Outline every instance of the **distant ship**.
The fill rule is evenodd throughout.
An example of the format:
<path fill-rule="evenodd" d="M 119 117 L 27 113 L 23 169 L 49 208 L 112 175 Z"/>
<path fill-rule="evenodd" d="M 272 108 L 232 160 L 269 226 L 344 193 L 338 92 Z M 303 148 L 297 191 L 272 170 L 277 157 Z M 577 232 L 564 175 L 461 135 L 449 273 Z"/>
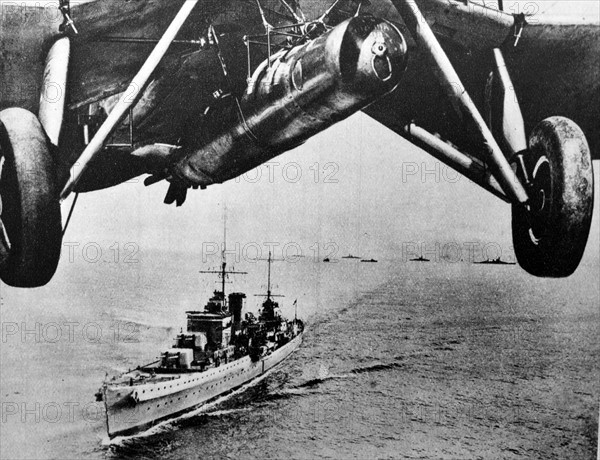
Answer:
<path fill-rule="evenodd" d="M 346 256 L 342 256 L 342 259 L 359 259 L 360 257 L 349 254 L 349 255 Z"/>
<path fill-rule="evenodd" d="M 484 261 L 474 262 L 476 264 L 487 264 L 506 265 L 514 265 L 517 263 L 513 262 L 502 261 L 499 256 L 495 259 L 488 259 Z"/>
<path fill-rule="evenodd" d="M 278 303 L 272 300 L 270 280 L 271 270 L 271 256 L 269 253 L 269 273 L 266 297 L 258 318 L 247 312 L 242 320 L 243 300 L 246 296 L 242 293 L 225 294 L 225 278 L 228 273 L 241 273 L 226 270 L 224 255 L 220 274 L 222 281 L 221 291 L 215 291 L 202 311 L 187 311 L 187 331 L 176 336 L 174 347 L 163 352 L 159 360 L 105 381 L 96 396 L 105 403 L 108 438 L 133 434 L 148 428 L 159 422 L 189 411 L 260 376 L 284 360 L 301 345 L 304 326 L 299 319 L 287 320 L 281 317 Z"/>
<path fill-rule="evenodd" d="M 410 261 L 429 262 L 430 260 L 421 256 L 417 258 L 410 259 Z"/>
<path fill-rule="evenodd" d="M 325 258 L 324 257 L 323 262 L 330 262 L 330 259 L 329 258 Z"/>
<path fill-rule="evenodd" d="M 362 259 L 361 262 L 372 263 L 374 263 L 379 262 L 375 259 L 371 258 L 372 259 Z"/>

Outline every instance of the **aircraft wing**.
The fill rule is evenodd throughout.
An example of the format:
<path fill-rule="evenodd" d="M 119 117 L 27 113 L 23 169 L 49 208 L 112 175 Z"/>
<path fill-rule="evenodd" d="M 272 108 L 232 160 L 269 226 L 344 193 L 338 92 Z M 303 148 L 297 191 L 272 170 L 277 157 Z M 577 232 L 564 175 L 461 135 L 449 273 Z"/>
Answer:
<path fill-rule="evenodd" d="M 184 0 L 136 2 L 124 2 L 120 0 L 85 0 L 72 3 L 71 10 L 78 32 L 71 54 L 68 103 L 71 107 L 88 104 L 92 101 L 126 90 L 129 83 L 146 58 L 155 43 L 152 39 L 158 40 Z M 57 1 L 42 5 L 38 2 L 14 2 L 0 1 L 2 13 L 0 20 L 0 48 L 3 58 L 0 62 L 2 85 L 0 89 L 0 108 L 16 106 L 37 112 L 46 55 L 56 37 L 63 18 L 57 8 Z M 212 10 L 205 7 L 194 11 L 189 24 L 202 23 L 205 16 L 212 14 Z M 183 46 L 173 46 L 167 58 L 166 66 L 173 65 L 169 60 L 170 56 L 181 54 Z M 181 38 L 196 36 L 189 27 L 181 32 Z M 139 37 L 144 37 L 147 41 L 134 41 Z"/>
<path fill-rule="evenodd" d="M 450 0 L 416 0 L 418 5 L 446 51 L 475 103 L 483 111 L 484 88 L 491 66 L 491 50 L 495 47 L 502 48 L 521 105 L 527 132 L 545 117 L 559 114 L 572 119 L 584 129 L 595 159 L 600 151 L 600 29 L 597 18 L 560 17 L 525 9 L 523 13 L 532 13 L 522 31 L 518 44 L 514 47 L 515 17 L 510 13 L 487 8 L 474 2 Z M 79 45 L 73 49 L 69 102 L 71 108 L 123 91 L 151 49 L 151 43 L 110 43 L 103 39 L 107 36 L 124 38 L 139 37 L 159 37 L 175 13 L 182 0 L 123 3 L 119 0 L 74 2 L 73 12 L 80 30 Z M 37 111 L 45 54 L 62 20 L 55 7 L 41 8 L 38 4 L 2 2 L 0 72 L 3 78 L 0 93 L 0 108 L 18 106 Z M 412 121 L 460 145 L 469 145 L 468 134 L 461 134 L 461 123 L 431 71 L 425 55 L 410 41 L 409 65 L 398 90 L 364 111 L 403 136 L 404 126 Z M 406 37 L 411 37 L 391 0 L 373 0 L 365 2 L 364 10 L 399 24 Z M 203 17 L 218 21 L 219 11 L 212 2 L 202 2 L 189 24 L 203 23 Z M 240 24 L 259 21 L 253 2 L 241 2 L 235 7 Z M 300 3 L 307 9 L 322 10 L 331 3 L 324 0 L 306 0 Z M 209 72 L 198 77 L 202 82 L 211 76 Z M 170 53 L 178 59 L 178 48 L 174 47 Z M 164 88 L 164 92 L 174 92 L 178 89 Z M 177 67 L 168 62 L 166 68 Z"/>
<path fill-rule="evenodd" d="M 72 39 L 68 83 L 68 91 L 63 88 L 57 90 L 66 92 L 66 119 L 76 126 L 88 112 L 88 107 L 99 102 L 110 108 L 122 93 L 131 91 L 130 82 L 147 58 L 185 0 L 152 0 L 140 2 L 124 2 L 120 0 L 86 0 L 72 3 L 71 10 L 78 32 Z M 231 18 L 231 8 L 204 0 L 193 11 L 159 66 L 153 74 L 152 90 L 149 96 L 140 100 L 133 115 L 137 133 L 143 136 L 146 143 L 157 142 L 175 143 L 182 135 L 187 119 L 200 116 L 213 98 L 213 93 L 223 87 L 223 71 L 213 47 L 200 47 L 200 29 L 204 30 L 209 22 L 217 24 Z M 37 2 L 0 2 L 0 110 L 11 107 L 20 107 L 38 114 L 46 56 L 57 37 L 63 18 L 55 2 L 44 4 Z M 119 183 L 132 174 L 137 175 L 138 162 L 136 158 L 117 152 L 115 159 L 110 153 L 103 156 L 110 181 L 103 176 L 103 187 Z M 63 129 L 63 149 L 58 154 L 60 176 L 65 178 L 81 151 L 80 147 L 68 148 L 77 144 L 78 131 L 72 129 Z M 238 7 L 241 24 L 260 24 L 255 4 L 244 3 Z M 128 130 L 126 119 L 119 127 L 124 133 Z M 245 58 L 238 64 L 244 74 L 246 63 Z M 97 187 L 96 181 L 92 181 L 88 187 Z M 150 105 L 155 110 L 145 110 Z"/>
<path fill-rule="evenodd" d="M 515 47 L 515 36 L 520 31 L 513 14 L 483 7 L 472 2 L 448 0 L 417 0 L 420 9 L 449 57 L 464 85 L 483 114 L 485 84 L 492 67 L 492 49 L 497 47 L 502 49 L 521 107 L 527 133 L 542 119 L 555 115 L 567 116 L 580 125 L 587 137 L 594 158 L 600 158 L 600 30 L 597 18 L 557 16 L 546 14 L 534 14 L 526 19 L 520 38 Z M 430 69 L 426 57 L 410 39 L 409 65 L 398 90 L 387 98 L 368 107 L 365 112 L 401 135 L 406 136 L 404 126 L 412 121 L 456 144 L 469 147 L 470 141 L 443 90 Z M 372 2 L 378 13 L 399 24 L 406 36 L 411 37 L 390 0 Z M 534 9 L 522 13 L 537 13 Z"/>

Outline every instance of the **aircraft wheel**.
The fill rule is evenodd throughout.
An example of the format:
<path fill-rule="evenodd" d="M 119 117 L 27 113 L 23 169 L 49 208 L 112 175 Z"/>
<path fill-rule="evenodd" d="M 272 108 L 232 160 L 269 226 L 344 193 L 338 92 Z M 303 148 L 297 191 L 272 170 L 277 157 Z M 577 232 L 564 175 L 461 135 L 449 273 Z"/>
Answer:
<path fill-rule="evenodd" d="M 522 268 L 533 275 L 543 277 L 567 277 L 575 271 L 583 255 L 589 232 L 592 217 L 594 184 L 591 158 L 589 148 L 583 132 L 573 121 L 563 117 L 550 117 L 539 123 L 532 132 L 529 138 L 529 148 L 524 158 L 527 172 L 532 185 L 528 191 L 530 198 L 530 209 L 526 210 L 523 206 L 513 205 L 512 214 L 512 224 L 513 242 L 516 257 Z"/>
<path fill-rule="evenodd" d="M 6 284 L 17 287 L 37 287 L 46 284 L 54 275 L 60 256 L 62 235 L 60 207 L 53 159 L 50 154 L 47 139 L 43 129 L 36 116 L 26 110 L 18 108 L 11 108 L 0 112 L 0 159 L 2 167 L 0 177 L 0 196 L 2 204 L 0 234 L 0 277 Z"/>

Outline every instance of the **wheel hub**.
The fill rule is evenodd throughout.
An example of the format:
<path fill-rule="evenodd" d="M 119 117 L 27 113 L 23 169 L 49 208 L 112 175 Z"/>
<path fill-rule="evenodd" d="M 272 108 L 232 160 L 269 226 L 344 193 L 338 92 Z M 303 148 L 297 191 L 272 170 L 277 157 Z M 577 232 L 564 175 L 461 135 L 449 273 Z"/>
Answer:
<path fill-rule="evenodd" d="M 542 156 L 538 160 L 531 174 L 530 205 L 531 221 L 530 236 L 536 245 L 547 233 L 549 223 L 550 211 L 549 200 L 551 196 L 551 174 L 550 165 L 546 156 Z"/>

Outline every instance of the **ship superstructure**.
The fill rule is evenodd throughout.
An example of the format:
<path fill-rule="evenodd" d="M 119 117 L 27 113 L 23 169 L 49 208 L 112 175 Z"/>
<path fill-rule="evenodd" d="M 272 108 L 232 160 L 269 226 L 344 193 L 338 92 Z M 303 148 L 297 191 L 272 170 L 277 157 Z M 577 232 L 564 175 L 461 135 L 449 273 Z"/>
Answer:
<path fill-rule="evenodd" d="M 105 381 L 97 396 L 105 402 L 108 435 L 112 438 L 119 435 L 129 435 L 149 427 L 161 421 L 191 410 L 252 380 L 278 364 L 293 352 L 301 344 L 304 325 L 298 318 L 287 320 L 280 315 L 278 303 L 273 300 L 270 288 L 271 257 L 269 256 L 269 271 L 267 295 L 257 319 L 251 312 L 244 313 L 244 293 L 235 292 L 225 295 L 225 279 L 228 274 L 241 272 L 228 271 L 224 258 L 219 271 L 204 271 L 204 273 L 219 273 L 222 281 L 221 290 L 216 289 L 202 311 L 187 311 L 187 329 L 175 337 L 174 345 L 162 353 L 159 360 Z"/>

